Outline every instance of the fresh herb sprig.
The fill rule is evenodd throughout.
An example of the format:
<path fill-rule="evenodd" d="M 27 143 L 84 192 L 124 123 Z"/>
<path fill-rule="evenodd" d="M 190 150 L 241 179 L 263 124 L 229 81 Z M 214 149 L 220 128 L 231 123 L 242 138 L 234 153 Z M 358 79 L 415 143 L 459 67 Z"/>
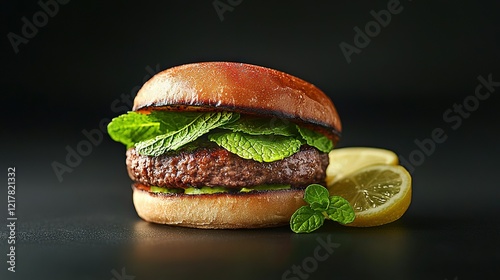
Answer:
<path fill-rule="evenodd" d="M 290 227 L 293 232 L 298 233 L 309 233 L 319 228 L 323 225 L 325 219 L 329 219 L 344 224 L 352 222 L 355 218 L 355 214 L 353 209 L 347 200 L 339 196 L 330 196 L 328 190 L 324 187 L 318 184 L 310 184 L 305 190 L 304 199 L 309 205 L 300 207 L 292 216 L 290 222 Z"/>

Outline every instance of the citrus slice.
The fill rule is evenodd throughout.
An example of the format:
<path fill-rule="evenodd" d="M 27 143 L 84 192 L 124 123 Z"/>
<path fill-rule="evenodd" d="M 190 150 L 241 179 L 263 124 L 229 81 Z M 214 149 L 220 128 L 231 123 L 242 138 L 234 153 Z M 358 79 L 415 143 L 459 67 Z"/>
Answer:
<path fill-rule="evenodd" d="M 398 156 L 393 152 L 385 149 L 364 147 L 350 147 L 348 148 L 333 149 L 329 154 L 330 163 L 326 171 L 327 176 L 326 180 L 327 186 L 351 173 L 364 167 L 375 164 L 383 164 L 398 165 Z"/>
<path fill-rule="evenodd" d="M 397 165 L 378 164 L 363 168 L 343 178 L 328 186 L 330 194 L 340 196 L 349 201 L 355 212 L 356 217 L 354 221 L 345 225 L 364 227 L 374 226 L 386 224 L 394 221 L 398 219 L 405 213 L 409 206 L 411 201 L 411 176 L 404 167 Z"/>

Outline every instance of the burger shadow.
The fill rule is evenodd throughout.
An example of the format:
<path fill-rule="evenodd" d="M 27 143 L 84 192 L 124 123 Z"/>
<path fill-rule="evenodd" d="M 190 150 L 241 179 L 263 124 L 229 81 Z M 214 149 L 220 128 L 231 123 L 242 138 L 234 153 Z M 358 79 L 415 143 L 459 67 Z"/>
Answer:
<path fill-rule="evenodd" d="M 264 279 L 272 275 L 275 280 L 280 275 L 275 275 L 277 271 L 282 271 L 289 261 L 292 250 L 292 237 L 294 233 L 287 227 L 256 229 L 235 229 L 227 230 L 199 229 L 154 224 L 143 221 L 138 221 L 133 225 L 132 252 L 130 256 L 130 265 L 137 278 L 142 277 L 158 276 L 191 279 L 195 277 L 204 277 L 208 275 L 212 277 L 228 278 L 228 276 L 245 279 L 250 276 Z"/>
<path fill-rule="evenodd" d="M 382 265 L 388 261 L 395 262 L 402 259 L 411 261 L 413 255 L 425 243 L 421 232 L 435 227 L 434 223 L 425 223 L 419 218 L 410 216 L 386 225 L 366 228 L 350 227 L 327 221 L 320 229 L 308 234 L 297 234 L 292 232 L 288 226 L 258 229 L 216 230 L 196 229 L 154 224 L 138 220 L 133 227 L 131 254 L 127 256 L 129 263 L 127 267 L 138 279 L 157 277 L 180 279 L 206 278 L 231 279 L 280 279 L 295 266 L 308 267 L 319 252 L 320 259 L 316 260 L 317 270 L 314 275 L 326 275 L 341 264 L 349 269 L 356 269 L 355 264 L 361 262 Z"/>

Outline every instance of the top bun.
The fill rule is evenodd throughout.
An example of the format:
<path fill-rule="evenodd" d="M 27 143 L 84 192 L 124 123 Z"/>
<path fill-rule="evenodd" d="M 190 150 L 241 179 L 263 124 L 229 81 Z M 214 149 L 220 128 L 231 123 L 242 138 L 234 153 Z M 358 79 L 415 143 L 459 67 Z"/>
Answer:
<path fill-rule="evenodd" d="M 133 111 L 166 110 L 183 110 L 198 111 L 215 109 L 238 112 L 248 114 L 267 115 L 290 119 L 294 121 L 322 127 L 321 131 L 336 142 L 341 133 L 341 125 L 339 116 L 331 100 L 319 89 L 313 85 L 303 80 L 288 74 L 272 69 L 248 64 L 231 62 L 204 62 L 183 65 L 167 69 L 157 74 L 144 84 L 135 97 Z"/>

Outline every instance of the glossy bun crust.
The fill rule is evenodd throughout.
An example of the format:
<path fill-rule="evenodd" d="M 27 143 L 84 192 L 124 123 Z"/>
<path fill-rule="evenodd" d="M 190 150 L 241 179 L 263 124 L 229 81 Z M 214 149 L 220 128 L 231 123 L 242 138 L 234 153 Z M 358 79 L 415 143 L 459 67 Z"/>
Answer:
<path fill-rule="evenodd" d="M 296 122 L 312 126 L 326 135 L 336 143 L 341 133 L 341 123 L 337 112 L 331 100 L 319 89 L 306 81 L 280 71 L 248 64 L 231 62 L 203 62 L 183 65 L 167 69 L 157 74 L 144 84 L 135 98 L 133 111 L 166 110 L 224 110 L 250 114 L 275 116 L 290 119 Z"/>

